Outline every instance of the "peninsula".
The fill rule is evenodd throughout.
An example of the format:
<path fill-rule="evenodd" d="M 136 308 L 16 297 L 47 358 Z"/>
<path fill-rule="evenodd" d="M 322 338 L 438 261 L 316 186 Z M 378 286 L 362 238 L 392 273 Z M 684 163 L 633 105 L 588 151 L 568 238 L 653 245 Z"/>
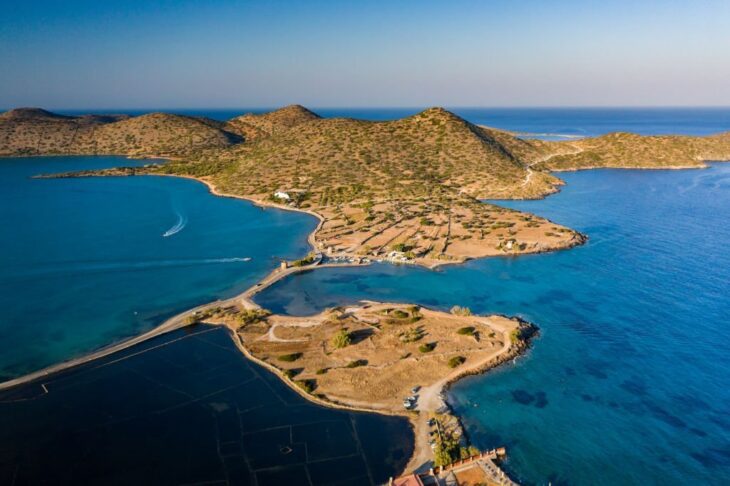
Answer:
<path fill-rule="evenodd" d="M 167 159 L 166 163 L 42 176 L 66 177 L 151 175 L 189 177 L 205 183 L 217 195 L 242 198 L 261 205 L 306 212 L 321 220 L 310 240 L 314 251 L 297 262 L 289 262 L 242 295 L 224 302 L 211 303 L 172 318 L 157 329 L 126 344 L 200 321 L 229 327 L 243 353 L 274 372 L 308 399 L 325 405 L 409 416 L 415 426 L 417 447 L 409 468 L 421 467 L 435 455 L 441 465 L 465 455 L 458 419 L 449 415 L 441 396 L 444 387 L 465 374 L 481 372 L 524 351 L 535 328 L 521 320 L 499 316 L 472 316 L 468 309 L 454 308 L 450 314 L 412 305 L 366 302 L 302 318 L 271 315 L 249 298 L 266 286 L 297 271 L 337 264 L 359 265 L 379 261 L 434 267 L 489 256 L 506 256 L 566 249 L 586 242 L 585 235 L 540 217 L 482 202 L 486 199 L 540 198 L 557 191 L 563 182 L 550 172 L 604 167 L 661 169 L 705 167 L 705 160 L 730 160 L 730 132 L 707 137 L 644 136 L 622 133 L 562 142 L 521 139 L 506 131 L 477 126 L 439 107 L 397 121 L 375 122 L 350 119 L 326 119 L 296 104 L 265 114 L 248 114 L 223 122 L 204 118 L 156 113 L 134 117 L 119 115 L 62 116 L 38 109 L 19 109 L 0 114 L 0 156 L 69 155 L 125 155 L 130 157 Z M 429 443 L 433 426 L 439 430 L 439 442 Z"/>

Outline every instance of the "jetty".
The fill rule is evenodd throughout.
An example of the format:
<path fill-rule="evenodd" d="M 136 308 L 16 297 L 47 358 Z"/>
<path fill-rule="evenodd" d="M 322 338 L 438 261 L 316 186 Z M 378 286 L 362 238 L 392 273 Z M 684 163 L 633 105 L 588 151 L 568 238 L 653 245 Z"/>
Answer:
<path fill-rule="evenodd" d="M 518 486 L 518 484 L 511 480 L 503 470 L 496 463 L 507 455 L 505 447 L 502 447 L 479 453 L 443 466 L 430 468 L 427 473 L 414 473 L 389 480 L 388 486 L 455 486 L 481 484 L 492 486 Z"/>

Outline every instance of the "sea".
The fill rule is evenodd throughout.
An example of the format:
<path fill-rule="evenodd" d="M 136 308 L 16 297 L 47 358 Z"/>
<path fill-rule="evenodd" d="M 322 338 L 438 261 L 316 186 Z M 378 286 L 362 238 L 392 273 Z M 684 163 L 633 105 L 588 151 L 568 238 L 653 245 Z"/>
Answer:
<path fill-rule="evenodd" d="M 477 313 L 517 315 L 536 324 L 541 332 L 526 355 L 487 374 L 459 381 L 449 392 L 450 404 L 462 418 L 470 439 L 480 448 L 507 447 L 507 472 L 524 484 L 730 484 L 730 279 L 730 224 L 730 164 L 715 163 L 703 170 L 599 170 L 558 174 L 566 183 L 560 193 L 539 201 L 500 201 L 495 203 L 534 213 L 585 233 L 590 240 L 582 247 L 549 254 L 479 260 L 435 270 L 380 264 L 364 268 L 323 269 L 284 279 L 257 296 L 257 302 L 274 311 L 303 316 L 327 307 L 367 299 L 412 302 L 443 310 L 459 304 Z M 239 293 L 277 265 L 279 258 L 294 258 L 307 252 L 306 237 L 317 222 L 305 215 L 256 207 L 244 201 L 214 197 L 196 181 L 159 177 L 87 179 L 33 179 L 35 174 L 132 164 L 131 160 L 109 157 L 0 158 L 0 224 L 5 229 L 0 244 L 0 335 L 0 378 L 10 378 L 68 359 L 153 328 L 169 316 L 198 304 Z M 472 122 L 513 131 L 525 137 L 564 139 L 622 131 L 650 134 L 705 135 L 730 130 L 730 109 L 710 108 L 602 109 L 452 109 Z M 387 120 L 417 113 L 419 108 L 399 109 L 314 109 L 322 115 Z M 252 110 L 179 110 L 186 114 L 224 119 Z M 9 448 L 14 436 L 0 434 L 0 447 Z M 180 377 L 188 386 L 198 378 L 193 371 Z M 121 392 L 134 381 L 116 380 L 115 389 Z M 186 352 L 173 355 L 183 368 Z"/>

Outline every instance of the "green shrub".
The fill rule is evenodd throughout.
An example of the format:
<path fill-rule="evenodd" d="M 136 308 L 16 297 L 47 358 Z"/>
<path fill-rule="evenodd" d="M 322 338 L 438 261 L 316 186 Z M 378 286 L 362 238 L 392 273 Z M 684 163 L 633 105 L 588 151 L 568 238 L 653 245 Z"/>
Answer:
<path fill-rule="evenodd" d="M 321 368 L 316 371 L 317 376 L 318 375 L 322 375 L 327 373 L 328 369 L 329 368 Z"/>
<path fill-rule="evenodd" d="M 395 318 L 399 318 L 400 319 L 409 317 L 408 313 L 402 310 L 398 309 L 391 311 L 390 315 Z"/>
<path fill-rule="evenodd" d="M 450 358 L 448 362 L 448 366 L 451 368 L 455 368 L 459 366 L 465 362 L 466 358 L 463 356 L 455 356 L 451 358 Z"/>
<path fill-rule="evenodd" d="M 297 360 L 301 358 L 303 354 L 304 353 L 289 353 L 291 354 L 287 354 L 281 355 L 277 358 L 281 361 L 288 362 L 292 362 Z"/>
<path fill-rule="evenodd" d="M 400 341 L 406 343 L 415 342 L 423 338 L 425 333 L 421 327 L 415 327 L 402 332 L 399 335 Z"/>
<path fill-rule="evenodd" d="M 314 262 L 315 256 L 314 254 L 310 254 L 305 257 L 301 259 L 295 261 L 291 263 L 291 266 L 295 267 L 299 267 L 308 265 Z"/>
<path fill-rule="evenodd" d="M 310 379 L 306 380 L 299 380 L 294 383 L 301 389 L 307 393 L 312 393 L 316 388 L 316 380 Z"/>
<path fill-rule="evenodd" d="M 264 320 L 271 314 L 270 311 L 263 309 L 244 309 L 238 313 L 237 318 L 238 322 L 240 326 L 257 323 Z"/>
<path fill-rule="evenodd" d="M 301 373 L 302 369 L 287 369 L 282 371 L 282 372 L 286 378 L 291 379 L 292 379 L 296 376 Z"/>
<path fill-rule="evenodd" d="M 457 330 L 457 334 L 462 335 L 466 335 L 473 336 L 475 332 L 475 328 L 472 326 L 468 326 L 460 328 Z"/>
<path fill-rule="evenodd" d="M 340 349 L 349 346 L 352 342 L 352 337 L 351 333 L 347 331 L 346 328 L 341 329 L 332 337 L 331 342 L 332 346 L 336 349 Z"/>
<path fill-rule="evenodd" d="M 436 342 L 426 343 L 419 346 L 419 351 L 422 353 L 426 353 L 430 352 L 434 350 L 436 346 L 436 345 Z"/>
<path fill-rule="evenodd" d="M 353 361 L 352 361 L 345 366 L 348 368 L 354 368 L 363 366 L 367 365 L 368 361 L 364 359 L 358 359 Z"/>

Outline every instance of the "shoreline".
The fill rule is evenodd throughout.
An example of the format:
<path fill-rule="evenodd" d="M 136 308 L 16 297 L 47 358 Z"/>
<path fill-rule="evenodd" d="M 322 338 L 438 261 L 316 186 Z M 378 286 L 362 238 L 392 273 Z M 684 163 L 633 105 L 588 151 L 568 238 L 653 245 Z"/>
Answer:
<path fill-rule="evenodd" d="M 194 324 L 185 320 L 197 312 L 218 306 L 239 303 L 246 308 L 261 308 L 251 299 L 254 295 L 284 278 L 297 273 L 324 268 L 366 266 L 371 263 L 317 263 L 301 267 L 290 267 L 284 270 L 276 268 L 252 286 L 236 296 L 205 303 L 177 314 L 147 332 L 101 348 L 88 354 L 0 383 L 0 391 L 41 380 L 46 377 L 113 354 L 169 332 L 187 327 Z M 255 357 L 236 334 L 228 328 L 234 343 L 245 357 L 272 372 L 291 389 L 307 400 L 319 406 L 364 413 L 373 413 L 406 418 L 411 426 L 414 436 L 414 450 L 403 473 L 420 470 L 432 460 L 433 453 L 429 444 L 428 415 L 436 409 L 432 407 L 417 414 L 359 405 L 337 401 L 324 400 L 305 392 L 285 377 L 279 369 Z M 529 340 L 523 347 L 510 343 L 489 357 L 464 370 L 460 370 L 428 387 L 438 406 L 446 409 L 446 414 L 455 419 L 465 438 L 466 434 L 458 416 L 453 413 L 443 396 L 454 383 L 467 376 L 482 374 L 497 367 L 524 352 L 529 346 Z M 191 176 L 167 174 L 143 174 L 147 176 L 179 177 L 199 182 L 205 185 L 213 196 L 244 200 L 263 209 L 269 207 L 282 210 L 305 213 L 318 219 L 318 223 L 314 230 L 307 235 L 307 240 L 314 252 L 319 252 L 315 236 L 325 222 L 325 218 L 316 212 L 227 193 L 220 191 L 215 184 L 207 180 Z M 425 262 L 417 259 L 410 264 L 433 270 L 443 265 L 462 264 L 474 258 L 466 258 L 462 260 Z M 574 243 L 567 247 L 494 256 L 515 256 L 525 254 L 542 253 L 575 247 L 585 243 L 587 237 L 577 232 L 579 236 Z M 45 394 L 49 393 L 41 382 Z"/>

